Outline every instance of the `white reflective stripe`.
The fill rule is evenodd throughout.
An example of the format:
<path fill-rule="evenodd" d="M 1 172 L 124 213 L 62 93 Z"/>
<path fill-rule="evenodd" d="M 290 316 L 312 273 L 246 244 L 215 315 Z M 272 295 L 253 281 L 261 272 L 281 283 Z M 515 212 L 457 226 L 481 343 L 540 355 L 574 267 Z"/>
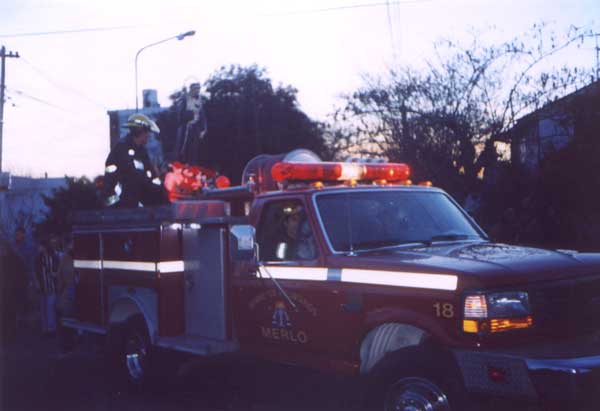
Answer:
<path fill-rule="evenodd" d="M 152 262 L 125 261 L 104 260 L 103 263 L 103 267 L 106 269 L 117 269 L 137 271 L 141 271 L 156 272 L 156 263 Z"/>
<path fill-rule="evenodd" d="M 133 156 L 135 155 L 135 151 L 133 149 L 129 149 L 128 152 L 129 156 Z"/>
<path fill-rule="evenodd" d="M 152 174 L 150 170 L 146 170 L 146 175 L 148 178 L 152 178 Z"/>
<path fill-rule="evenodd" d="M 105 171 L 107 173 L 114 173 L 118 169 L 116 165 L 112 164 L 106 166 Z"/>
<path fill-rule="evenodd" d="M 144 170 L 144 166 L 143 162 L 139 161 L 140 160 L 133 159 L 134 167 L 138 170 L 142 171 Z"/>
<path fill-rule="evenodd" d="M 184 272 L 184 264 L 183 260 L 158 262 L 158 264 L 153 262 L 123 261 L 109 260 L 104 260 L 103 265 L 104 269 L 118 269 L 138 271 L 156 272 L 158 265 L 158 271 L 163 273 Z M 99 260 L 74 260 L 74 267 L 77 268 L 98 269 L 102 269 L 102 262 Z"/>
<path fill-rule="evenodd" d="M 153 180 L 152 178 L 152 183 L 156 185 L 161 185 L 161 181 L 160 178 L 156 177 Z"/>
<path fill-rule="evenodd" d="M 260 267 L 260 273 L 263 278 L 269 278 L 269 274 L 276 279 L 299 280 L 327 281 L 327 268 L 304 267 L 298 266 L 294 267 L 272 266 L 267 266 L 265 267 Z"/>
<path fill-rule="evenodd" d="M 433 274 L 416 273 L 410 272 L 387 271 L 352 269 L 342 269 L 342 273 L 341 278 L 342 282 L 394 286 L 446 290 L 454 291 L 457 287 L 457 276 L 453 275 Z"/>
<path fill-rule="evenodd" d="M 432 289 L 453 291 L 457 289 L 458 278 L 454 275 L 389 271 L 350 269 L 341 269 L 341 282 L 353 283 Z M 281 266 L 268 266 L 259 268 L 262 278 L 269 278 L 269 273 L 274 279 L 295 280 L 328 281 L 328 269 L 323 267 Z M 184 272 L 184 262 L 180 260 L 174 261 L 166 261 L 157 263 L 151 262 L 125 261 L 104 260 L 103 265 L 104 269 L 116 269 L 152 272 L 158 271 L 162 273 Z M 86 269 L 100 269 L 102 265 L 100 260 L 74 260 L 74 267 Z"/>
<path fill-rule="evenodd" d="M 181 261 L 177 261 L 159 262 L 158 265 L 158 271 L 162 273 L 184 272 L 184 262 L 180 260 Z"/>
<path fill-rule="evenodd" d="M 75 268 L 88 269 L 101 269 L 101 262 L 98 260 L 79 260 L 77 259 L 73 261 L 73 263 Z"/>

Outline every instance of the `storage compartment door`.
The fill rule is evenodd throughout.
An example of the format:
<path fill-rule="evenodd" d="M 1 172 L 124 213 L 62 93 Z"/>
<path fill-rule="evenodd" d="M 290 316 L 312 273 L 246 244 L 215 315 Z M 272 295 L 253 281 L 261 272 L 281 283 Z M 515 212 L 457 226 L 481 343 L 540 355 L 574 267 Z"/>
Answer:
<path fill-rule="evenodd" d="M 225 304 L 227 294 L 225 272 L 225 249 L 226 229 L 220 226 L 204 226 L 200 229 L 185 228 L 183 232 L 183 249 L 185 276 L 185 316 L 186 334 L 222 340 L 227 339 L 227 310 Z"/>

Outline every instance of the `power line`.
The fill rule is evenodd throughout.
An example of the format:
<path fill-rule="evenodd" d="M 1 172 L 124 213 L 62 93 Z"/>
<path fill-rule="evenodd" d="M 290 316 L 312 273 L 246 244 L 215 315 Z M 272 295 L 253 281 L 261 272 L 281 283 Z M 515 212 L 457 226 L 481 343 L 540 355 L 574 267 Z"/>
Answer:
<path fill-rule="evenodd" d="M 392 21 L 390 11 L 390 1 L 388 0 L 386 2 L 386 7 L 387 17 L 388 27 L 390 38 L 390 42 L 392 53 L 395 62 L 396 58 L 396 53 L 395 48 L 394 35 Z"/>
<path fill-rule="evenodd" d="M 43 99 L 32 95 L 21 90 L 9 89 L 6 90 L 15 96 L 28 99 L 36 102 L 43 105 L 60 111 L 62 116 L 63 120 L 70 124 L 74 127 L 87 135 L 91 135 L 93 136 L 100 137 L 100 134 L 96 134 L 93 130 L 89 128 L 89 123 L 83 123 L 74 119 L 79 117 L 78 113 L 72 111 Z M 14 98 L 11 99 L 14 101 Z"/>
<path fill-rule="evenodd" d="M 70 115 L 73 115 L 81 118 L 81 114 L 77 112 L 72 110 L 56 104 L 44 99 L 31 94 L 22 90 L 9 88 L 7 86 L 5 90 L 14 96 L 12 97 L 16 96 L 28 99 L 44 105 L 61 111 Z M 90 119 L 92 117 L 87 117 Z M 85 123 L 81 123 L 82 125 Z"/>
<path fill-rule="evenodd" d="M 368 3 L 344 6 L 338 6 L 325 8 L 315 9 L 298 10 L 289 12 L 274 13 L 262 14 L 264 16 L 283 16 L 288 15 L 309 14 L 344 10 L 353 9 L 368 8 L 377 7 L 386 7 L 389 5 L 403 5 L 414 4 L 427 3 L 435 0 L 396 0 L 394 1 L 389 1 L 373 3 Z"/>
<path fill-rule="evenodd" d="M 28 65 L 32 70 L 42 78 L 59 89 L 64 90 L 71 93 L 76 95 L 81 98 L 107 111 L 108 107 L 100 102 L 93 99 L 84 93 L 70 86 L 65 85 L 54 80 L 46 73 L 38 67 L 34 66 L 31 62 L 24 58 L 21 60 Z"/>
<path fill-rule="evenodd" d="M 400 58 L 402 51 L 403 43 L 402 30 L 403 26 L 402 22 L 403 16 L 401 8 L 397 4 L 396 9 L 396 15 L 395 20 L 397 28 L 395 32 L 395 46 L 396 44 L 395 53 L 395 57 Z"/>
<path fill-rule="evenodd" d="M 60 7 L 62 6 L 59 4 L 48 4 L 47 1 L 42 1 L 28 4 L 29 9 L 30 8 L 43 9 L 50 9 Z M 20 5 L 13 7 L 7 5 L 4 5 L 0 6 L 0 11 L 5 12 L 18 11 L 24 8 Z"/>
<path fill-rule="evenodd" d="M 65 108 L 40 98 L 29 94 L 21 90 L 20 90 L 9 88 L 7 86 L 6 90 L 10 92 L 20 96 L 37 102 L 54 108 L 71 114 L 75 114 L 75 113 Z"/>
<path fill-rule="evenodd" d="M 403 5 L 428 3 L 436 0 L 397 0 L 391 1 L 369 3 L 313 9 L 296 10 L 288 12 L 267 13 L 257 14 L 256 16 L 274 17 L 296 15 L 321 13 L 355 9 L 379 7 L 389 7 L 389 5 Z M 14 33 L 8 34 L 0 34 L 0 38 L 7 38 L 28 37 L 52 35 L 71 34 L 94 32 L 112 31 L 133 29 L 143 27 L 157 26 L 159 23 L 143 24 L 115 26 L 84 28 L 37 32 Z M 168 24 L 175 24 L 175 22 L 166 23 L 162 22 L 161 25 Z M 184 22 L 176 22 L 179 24 Z"/>
<path fill-rule="evenodd" d="M 132 25 L 118 26 L 100 27 L 88 28 L 72 29 L 58 30 L 54 31 L 36 32 L 17 33 L 9 34 L 0 34 L 0 38 L 30 37 L 35 36 L 55 35 L 62 34 L 84 33 L 89 32 L 107 31 L 124 30 L 137 28 L 145 26 L 149 26 L 146 24 L 142 24 L 140 25 Z"/>

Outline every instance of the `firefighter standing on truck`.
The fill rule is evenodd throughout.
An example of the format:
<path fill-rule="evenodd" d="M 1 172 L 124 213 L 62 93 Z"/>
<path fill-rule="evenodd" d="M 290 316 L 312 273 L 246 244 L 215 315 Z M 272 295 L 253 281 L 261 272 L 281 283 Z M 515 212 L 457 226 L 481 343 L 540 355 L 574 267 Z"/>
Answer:
<path fill-rule="evenodd" d="M 129 133 L 117 143 L 108 156 L 105 165 L 104 190 L 104 201 L 106 206 L 112 206 L 122 208 L 132 208 L 160 204 L 165 199 L 161 181 L 150 161 L 145 146 L 148 141 L 151 132 L 160 133 L 159 129 L 155 122 L 143 114 L 134 114 L 129 117 L 125 127 L 129 128 Z"/>
<path fill-rule="evenodd" d="M 186 93 L 177 101 L 176 106 L 178 114 L 179 127 L 177 131 L 176 146 L 176 157 L 178 161 L 192 165 L 199 165 L 200 161 L 199 152 L 201 143 L 207 131 L 207 122 L 202 103 L 202 99 L 200 93 L 201 88 L 200 83 L 191 83 L 189 93 Z"/>

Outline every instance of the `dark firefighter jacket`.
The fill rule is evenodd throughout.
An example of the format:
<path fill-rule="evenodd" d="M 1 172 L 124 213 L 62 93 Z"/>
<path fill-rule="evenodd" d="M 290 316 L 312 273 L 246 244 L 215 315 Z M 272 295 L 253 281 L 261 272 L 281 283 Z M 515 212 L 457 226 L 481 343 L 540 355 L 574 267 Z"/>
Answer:
<path fill-rule="evenodd" d="M 155 173 L 145 148 L 135 146 L 132 135 L 127 135 L 112 149 L 105 163 L 104 192 L 104 198 L 106 206 L 113 206 L 121 208 L 132 208 L 142 206 L 155 205 L 164 202 L 164 195 L 160 179 Z"/>

